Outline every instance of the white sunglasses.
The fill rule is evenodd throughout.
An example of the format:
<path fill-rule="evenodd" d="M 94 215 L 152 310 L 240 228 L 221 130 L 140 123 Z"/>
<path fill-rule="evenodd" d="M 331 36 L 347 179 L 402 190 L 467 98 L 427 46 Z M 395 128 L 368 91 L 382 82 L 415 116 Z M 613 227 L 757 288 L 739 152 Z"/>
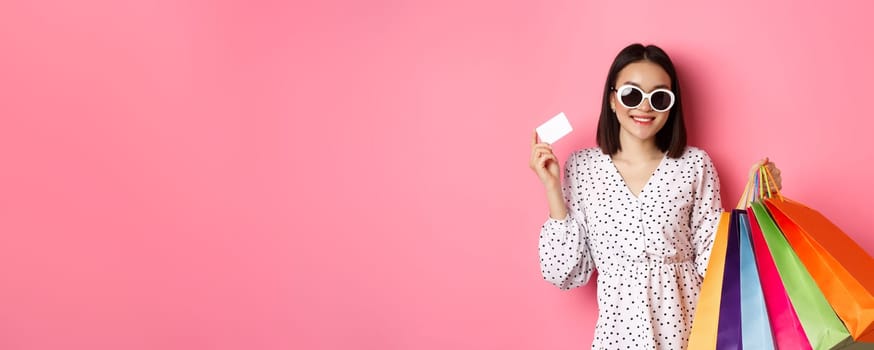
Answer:
<path fill-rule="evenodd" d="M 675 96 L 673 92 L 668 89 L 662 88 L 656 89 L 649 93 L 644 92 L 641 88 L 633 85 L 626 84 L 621 86 L 617 89 L 614 89 L 617 98 L 624 107 L 631 109 L 639 107 L 642 103 L 644 99 L 647 99 L 652 109 L 658 112 L 664 112 L 669 110 L 673 105 L 675 101 Z"/>

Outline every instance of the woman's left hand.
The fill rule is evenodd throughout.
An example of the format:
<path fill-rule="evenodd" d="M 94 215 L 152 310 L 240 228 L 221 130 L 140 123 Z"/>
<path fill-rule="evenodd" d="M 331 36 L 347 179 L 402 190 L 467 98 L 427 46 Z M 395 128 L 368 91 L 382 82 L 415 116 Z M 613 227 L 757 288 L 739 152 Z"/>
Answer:
<path fill-rule="evenodd" d="M 767 157 L 754 164 L 750 171 L 750 177 L 754 176 L 756 172 L 763 165 L 767 167 L 776 183 L 776 188 L 782 190 L 782 180 L 781 176 L 780 169 L 776 167 L 775 163 L 769 161 Z"/>

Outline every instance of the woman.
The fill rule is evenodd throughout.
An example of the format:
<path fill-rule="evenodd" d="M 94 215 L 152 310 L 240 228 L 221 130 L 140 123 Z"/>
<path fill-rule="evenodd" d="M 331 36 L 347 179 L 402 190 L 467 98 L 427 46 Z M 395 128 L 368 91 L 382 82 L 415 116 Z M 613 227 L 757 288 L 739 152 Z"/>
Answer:
<path fill-rule="evenodd" d="M 545 279 L 564 290 L 587 284 L 594 268 L 598 270 L 597 296 L 599 311 L 592 349 L 681 349 L 686 347 L 698 296 L 722 208 L 718 175 L 707 153 L 700 149 L 686 145 L 680 85 L 673 65 L 667 54 L 658 47 L 633 44 L 622 50 L 614 60 L 606 80 L 597 134 L 598 147 L 576 151 L 567 159 L 562 181 L 559 163 L 548 144 L 539 143 L 536 132 L 533 136 L 530 165 L 545 187 L 549 205 L 549 217 L 541 229 L 539 248 L 542 273 Z M 752 167 L 767 164 L 780 187 L 780 171 L 765 159 Z"/>

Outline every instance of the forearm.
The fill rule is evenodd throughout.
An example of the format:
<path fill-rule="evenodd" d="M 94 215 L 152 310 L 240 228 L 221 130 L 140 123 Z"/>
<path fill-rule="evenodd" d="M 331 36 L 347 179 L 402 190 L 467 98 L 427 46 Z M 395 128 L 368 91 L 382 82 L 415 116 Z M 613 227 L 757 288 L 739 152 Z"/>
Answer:
<path fill-rule="evenodd" d="M 568 214 L 568 210 L 565 199 L 562 192 L 560 184 L 554 185 L 548 185 L 546 190 L 547 194 L 547 198 L 549 207 L 549 214 L 551 218 L 558 220 L 562 220 L 566 218 Z"/>

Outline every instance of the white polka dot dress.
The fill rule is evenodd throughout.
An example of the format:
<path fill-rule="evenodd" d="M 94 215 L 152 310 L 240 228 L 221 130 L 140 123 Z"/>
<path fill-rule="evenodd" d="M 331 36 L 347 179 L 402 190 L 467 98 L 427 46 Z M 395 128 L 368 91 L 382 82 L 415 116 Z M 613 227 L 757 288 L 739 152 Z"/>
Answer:
<path fill-rule="evenodd" d="M 598 269 L 597 288 L 599 312 L 592 349 L 685 349 L 688 339 L 698 295 L 722 209 L 718 176 L 710 158 L 703 150 L 688 146 L 683 155 L 676 159 L 665 156 L 639 195 L 635 197 L 625 183 L 609 156 L 594 148 L 579 150 L 571 155 L 565 165 L 563 190 L 570 214 L 563 220 L 548 219 L 541 229 L 539 249 L 543 278 L 562 289 L 571 289 L 587 283 L 594 269 Z"/>

